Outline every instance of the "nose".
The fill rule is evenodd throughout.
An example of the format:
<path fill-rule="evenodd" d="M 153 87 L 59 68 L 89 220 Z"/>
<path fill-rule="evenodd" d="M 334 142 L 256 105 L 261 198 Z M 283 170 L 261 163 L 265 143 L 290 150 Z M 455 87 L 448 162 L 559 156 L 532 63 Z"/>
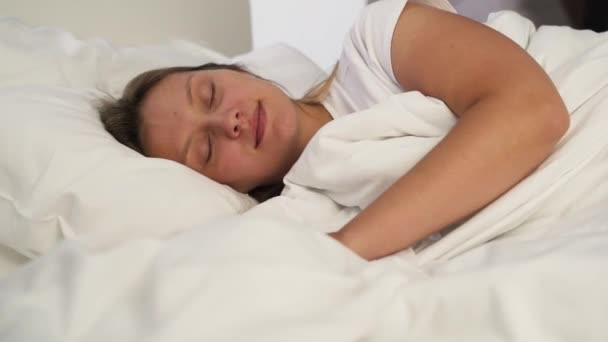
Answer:
<path fill-rule="evenodd" d="M 243 122 L 243 116 L 238 110 L 234 110 L 224 114 L 225 115 L 222 123 L 223 129 L 228 137 L 233 138 L 238 138 L 241 134 Z"/>

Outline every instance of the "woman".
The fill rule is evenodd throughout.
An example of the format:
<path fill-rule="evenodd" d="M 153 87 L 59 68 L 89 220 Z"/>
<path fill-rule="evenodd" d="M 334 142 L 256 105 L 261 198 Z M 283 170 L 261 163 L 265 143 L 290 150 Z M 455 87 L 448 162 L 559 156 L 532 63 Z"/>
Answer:
<path fill-rule="evenodd" d="M 100 108 L 105 125 L 119 140 L 149 156 L 171 159 L 184 164 L 208 177 L 242 192 L 250 192 L 279 184 L 318 129 L 334 118 L 364 109 L 393 94 L 415 90 L 444 101 L 459 120 L 446 137 L 413 168 L 332 237 L 368 260 L 376 259 L 399 251 L 486 206 L 533 171 L 551 152 L 569 127 L 569 115 L 557 91 L 546 73 L 526 52 L 507 38 L 489 28 L 440 8 L 450 8 L 446 1 L 383 0 L 368 7 L 357 21 L 345 43 L 343 53 L 331 77 L 302 100 L 292 100 L 273 84 L 248 73 L 236 66 L 208 65 L 196 70 L 184 68 L 170 69 L 143 74 L 129 84 L 122 99 Z"/>

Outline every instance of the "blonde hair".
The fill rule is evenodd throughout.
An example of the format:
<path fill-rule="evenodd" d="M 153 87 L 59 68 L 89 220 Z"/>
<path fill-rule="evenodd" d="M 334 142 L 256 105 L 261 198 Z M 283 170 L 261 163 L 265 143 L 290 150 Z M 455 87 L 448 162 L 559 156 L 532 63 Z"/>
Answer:
<path fill-rule="evenodd" d="M 302 98 L 298 100 L 302 103 L 312 105 L 320 105 L 322 101 L 326 98 L 333 82 L 336 77 L 338 68 L 338 64 L 336 63 L 331 72 L 329 76 L 317 84 L 312 87 Z"/>

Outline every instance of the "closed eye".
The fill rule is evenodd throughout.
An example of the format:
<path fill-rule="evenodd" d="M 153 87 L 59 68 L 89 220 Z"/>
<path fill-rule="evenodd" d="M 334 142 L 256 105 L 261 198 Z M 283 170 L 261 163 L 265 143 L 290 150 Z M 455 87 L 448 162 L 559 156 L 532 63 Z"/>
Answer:
<path fill-rule="evenodd" d="M 207 135 L 208 139 L 208 149 L 206 161 L 207 165 L 210 161 L 212 156 L 213 149 L 213 146 L 211 136 L 210 134 Z"/>
<path fill-rule="evenodd" d="M 191 75 L 187 78 L 186 85 L 186 93 L 188 101 L 188 102 L 191 106 L 193 103 L 192 90 L 191 85 L 192 75 Z"/>
<path fill-rule="evenodd" d="M 209 103 L 209 107 L 210 109 L 213 105 L 215 98 L 215 85 L 212 81 L 210 84 L 211 89 L 210 90 L 211 95 L 210 96 Z"/>

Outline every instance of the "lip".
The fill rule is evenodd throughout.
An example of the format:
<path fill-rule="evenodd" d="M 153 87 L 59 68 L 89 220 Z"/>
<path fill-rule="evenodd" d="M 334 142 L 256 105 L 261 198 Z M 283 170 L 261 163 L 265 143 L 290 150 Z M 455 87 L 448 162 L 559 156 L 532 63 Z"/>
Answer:
<path fill-rule="evenodd" d="M 258 101 L 258 106 L 256 111 L 255 138 L 255 148 L 259 147 L 262 142 L 264 137 L 266 121 L 266 117 L 264 109 L 261 103 L 259 102 Z"/>

